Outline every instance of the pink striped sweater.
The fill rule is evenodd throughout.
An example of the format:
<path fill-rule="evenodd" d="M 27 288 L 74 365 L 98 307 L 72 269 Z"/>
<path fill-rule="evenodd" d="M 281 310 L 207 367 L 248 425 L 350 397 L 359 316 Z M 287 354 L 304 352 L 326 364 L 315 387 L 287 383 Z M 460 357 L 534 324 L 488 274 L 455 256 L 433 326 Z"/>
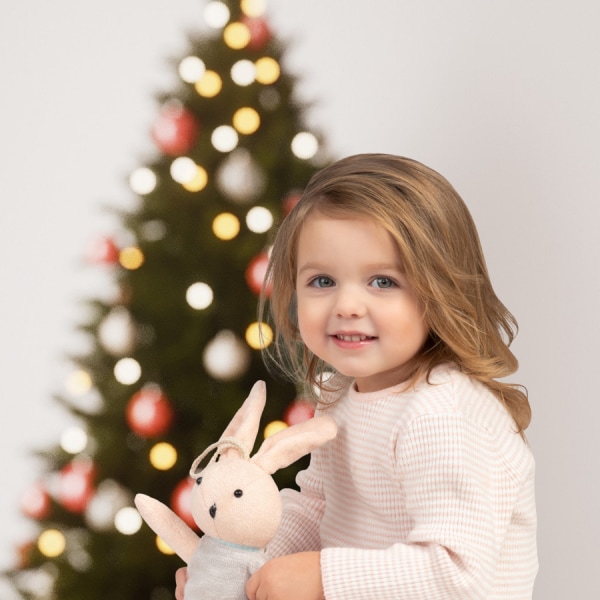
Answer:
<path fill-rule="evenodd" d="M 534 494 L 534 461 L 529 448 L 515 430 L 514 422 L 499 401 L 484 387 L 448 365 L 434 369 L 429 383 L 423 382 L 411 390 L 402 385 L 372 393 L 359 393 L 351 386 L 339 401 L 325 410 L 334 417 L 340 430 L 336 439 L 313 453 L 309 468 L 297 475 L 301 492 L 283 490 L 284 517 L 279 531 L 268 552 L 273 556 L 308 550 L 320 550 L 323 582 L 326 600 L 410 600 L 460 599 L 511 600 L 530 599 L 537 570 L 536 517 Z"/>

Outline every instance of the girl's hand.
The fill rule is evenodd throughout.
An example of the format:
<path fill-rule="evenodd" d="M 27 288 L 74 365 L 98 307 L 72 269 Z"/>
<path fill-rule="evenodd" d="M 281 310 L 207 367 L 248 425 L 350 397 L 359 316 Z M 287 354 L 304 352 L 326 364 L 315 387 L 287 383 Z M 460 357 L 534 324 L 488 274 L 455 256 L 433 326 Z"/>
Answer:
<path fill-rule="evenodd" d="M 181 567 L 176 571 L 175 575 L 176 587 L 175 592 L 175 596 L 176 600 L 184 600 L 184 587 L 187 582 L 188 578 L 188 573 L 186 567 Z"/>
<path fill-rule="evenodd" d="M 324 595 L 322 583 L 319 552 L 304 552 L 272 559 L 250 577 L 246 585 L 246 592 L 250 600 L 324 600 Z"/>

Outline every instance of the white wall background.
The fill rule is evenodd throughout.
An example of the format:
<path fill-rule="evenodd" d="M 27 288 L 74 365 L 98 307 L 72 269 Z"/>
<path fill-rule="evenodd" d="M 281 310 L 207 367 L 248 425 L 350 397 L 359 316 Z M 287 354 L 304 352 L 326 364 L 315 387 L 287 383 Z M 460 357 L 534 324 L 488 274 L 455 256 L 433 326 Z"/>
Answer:
<path fill-rule="evenodd" d="M 535 414 L 529 437 L 537 457 L 540 571 L 535 599 L 600 598 L 597 562 L 600 535 L 599 500 L 599 394 L 595 380 L 600 356 L 599 282 L 600 150 L 600 4 L 595 0 L 505 0 L 498 2 L 475 0 L 272 0 L 270 12 L 275 31 L 290 42 L 289 66 L 301 76 L 301 96 L 314 101 L 310 122 L 324 131 L 336 156 L 380 150 L 418 158 L 446 175 L 467 201 L 476 219 L 498 293 L 520 321 L 521 333 L 514 347 L 522 363 L 518 379 L 528 386 Z M 100 2 L 30 0 L 5 4 L 0 19 L 0 288 L 0 454 L 4 483 L 0 500 L 0 567 L 11 563 L 14 546 L 28 537 L 28 527 L 17 511 L 20 493 L 37 472 L 30 450 L 55 442 L 66 421 L 49 398 L 64 376 L 60 359 L 77 318 L 77 302 L 93 284 L 80 265 L 86 242 L 104 226 L 99 207 L 106 201 L 119 204 L 128 198 L 124 178 L 150 148 L 148 132 L 154 113 L 153 93 L 171 86 L 167 57 L 182 57 L 185 35 L 201 19 L 202 0 L 107 0 Z"/>

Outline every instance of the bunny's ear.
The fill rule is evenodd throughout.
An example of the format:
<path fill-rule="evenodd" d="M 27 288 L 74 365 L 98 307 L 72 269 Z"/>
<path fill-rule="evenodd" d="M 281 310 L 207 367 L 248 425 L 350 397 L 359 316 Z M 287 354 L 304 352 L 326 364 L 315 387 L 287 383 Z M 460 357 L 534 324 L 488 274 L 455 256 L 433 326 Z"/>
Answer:
<path fill-rule="evenodd" d="M 330 416 L 322 415 L 308 420 L 280 431 L 266 439 L 251 460 L 265 471 L 270 474 L 293 463 L 319 446 L 334 438 L 337 433 L 337 428 L 334 420 Z"/>
<path fill-rule="evenodd" d="M 261 416 L 266 402 L 266 385 L 264 381 L 257 381 L 252 388 L 249 395 L 240 408 L 236 413 L 222 435 L 220 439 L 229 438 L 234 438 L 240 441 L 250 452 L 254 445 L 259 428 Z"/>

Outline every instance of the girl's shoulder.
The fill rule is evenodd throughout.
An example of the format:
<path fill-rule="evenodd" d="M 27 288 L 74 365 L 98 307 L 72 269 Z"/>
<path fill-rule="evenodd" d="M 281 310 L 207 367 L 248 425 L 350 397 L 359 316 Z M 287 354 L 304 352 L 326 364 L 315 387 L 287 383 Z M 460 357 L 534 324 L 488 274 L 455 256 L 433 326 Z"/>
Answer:
<path fill-rule="evenodd" d="M 471 422 L 477 423 L 486 428 L 496 425 L 505 426 L 509 424 L 514 427 L 512 418 L 497 396 L 486 386 L 463 372 L 451 363 L 447 363 L 434 367 L 427 378 L 415 387 L 415 396 L 424 413 L 431 414 L 440 414 L 444 413 L 459 414 Z"/>

